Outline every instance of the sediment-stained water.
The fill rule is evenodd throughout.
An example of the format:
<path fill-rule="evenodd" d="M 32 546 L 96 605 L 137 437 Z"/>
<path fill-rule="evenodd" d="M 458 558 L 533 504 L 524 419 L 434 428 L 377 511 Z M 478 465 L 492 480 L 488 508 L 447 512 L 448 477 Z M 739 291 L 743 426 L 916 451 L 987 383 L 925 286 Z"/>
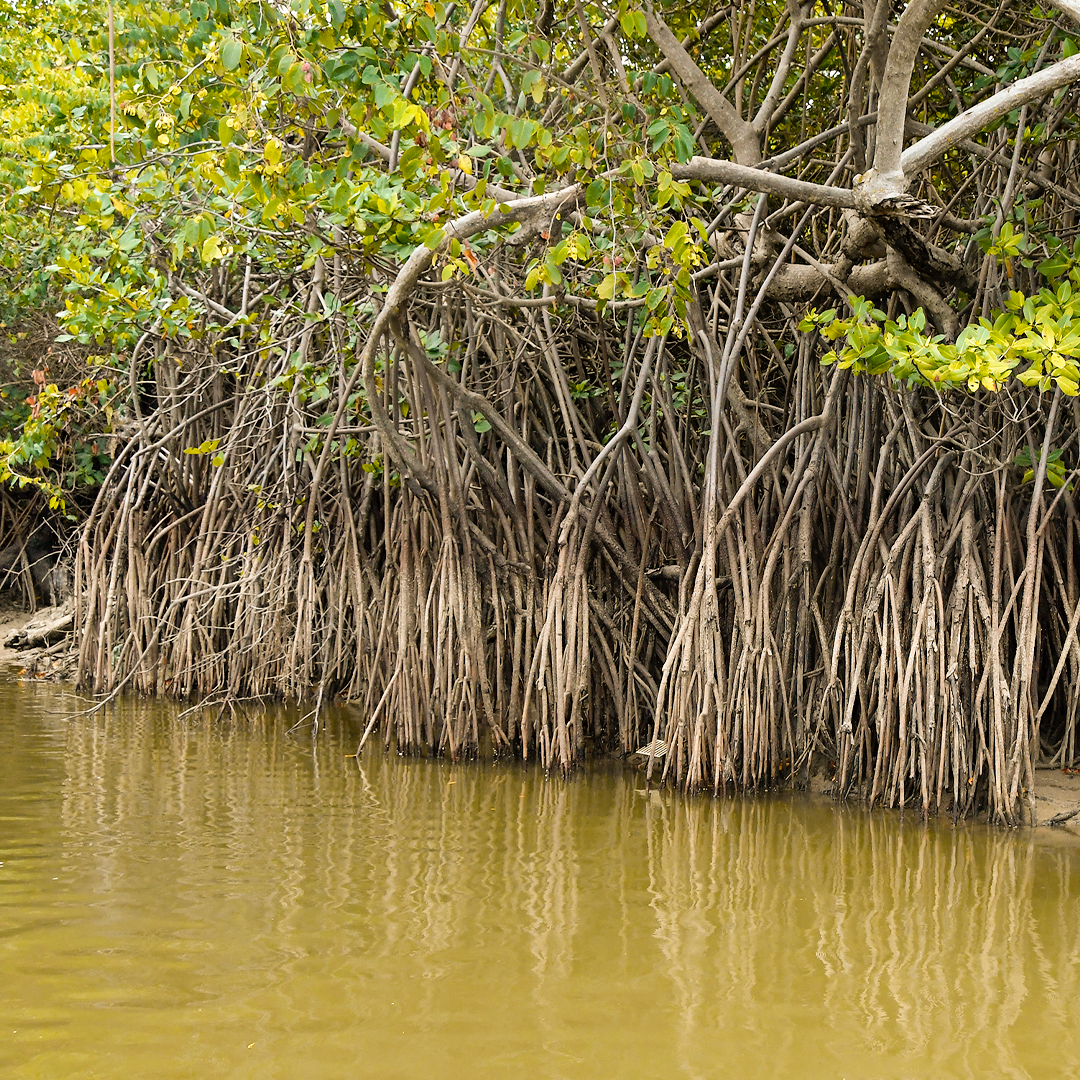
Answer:
<path fill-rule="evenodd" d="M 788 797 L 732 801 L 645 794 L 639 776 L 607 767 L 563 782 L 520 766 L 461 765 L 400 759 L 374 747 L 352 760 L 362 717 L 336 712 L 314 740 L 292 712 L 259 710 L 226 718 L 128 701 L 90 719 L 67 719 L 79 703 L 65 688 L 0 683 L 0 1074 L 11 1080 L 46 1078 L 500 1078 L 787 1078 L 1038 1077 L 1080 1075 L 1080 848 L 1072 835 L 933 825 Z"/>

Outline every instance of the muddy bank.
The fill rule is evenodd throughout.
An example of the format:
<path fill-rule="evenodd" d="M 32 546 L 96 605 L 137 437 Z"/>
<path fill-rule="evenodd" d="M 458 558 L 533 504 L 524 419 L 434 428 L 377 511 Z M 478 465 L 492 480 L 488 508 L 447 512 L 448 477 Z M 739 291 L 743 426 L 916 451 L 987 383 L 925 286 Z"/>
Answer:
<path fill-rule="evenodd" d="M 64 678 L 73 672 L 74 659 L 71 629 L 72 601 L 62 604 L 40 607 L 32 614 L 16 604 L 0 604 L 0 670 L 25 677 L 42 678 Z"/>
<path fill-rule="evenodd" d="M 1039 826 L 1053 825 L 1080 835 L 1080 770 L 1063 770 L 1047 768 L 1036 768 L 1035 805 Z"/>
<path fill-rule="evenodd" d="M 1071 833 L 1080 839 L 1080 769 L 1065 770 L 1043 766 L 1035 768 L 1036 784 L 1034 803 L 1037 828 L 1051 827 L 1061 831 Z M 812 796 L 825 800 L 837 801 L 837 788 L 835 780 L 820 774 L 810 778 L 809 792 Z M 985 811 L 970 819 L 975 821 L 986 822 L 988 818 Z M 913 804 L 906 812 L 915 816 L 919 815 L 919 809 Z M 850 802 L 857 803 L 859 798 L 853 794 Z M 905 813 L 894 808 L 890 813 Z"/>

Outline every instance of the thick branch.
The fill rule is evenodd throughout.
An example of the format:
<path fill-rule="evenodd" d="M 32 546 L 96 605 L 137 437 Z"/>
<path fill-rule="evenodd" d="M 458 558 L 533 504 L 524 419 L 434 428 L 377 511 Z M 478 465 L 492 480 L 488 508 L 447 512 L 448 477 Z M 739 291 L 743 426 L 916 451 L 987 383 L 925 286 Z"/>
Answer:
<path fill-rule="evenodd" d="M 1075 21 L 1080 22 L 1080 2 L 1077 0 L 1047 0 L 1050 6 L 1054 7 L 1073 18 Z"/>
<path fill-rule="evenodd" d="M 886 261 L 882 259 L 872 263 L 853 266 L 845 275 L 843 266 L 825 266 L 828 277 L 813 266 L 789 264 L 781 267 L 769 288 L 770 299 L 791 303 L 809 302 L 825 290 L 832 290 L 831 278 L 839 277 L 845 286 L 842 296 L 852 295 L 868 297 L 878 297 L 886 294 L 892 286 Z"/>
<path fill-rule="evenodd" d="M 723 8 L 698 23 L 694 30 L 683 39 L 682 44 L 685 49 L 695 42 L 699 41 L 713 29 L 728 17 L 728 8 Z M 652 69 L 653 74 L 663 74 L 671 70 L 671 62 L 665 59 Z"/>
<path fill-rule="evenodd" d="M 919 141 L 902 153 L 900 160 L 901 170 L 909 176 L 924 169 L 964 140 L 984 129 L 1027 102 L 1042 97 L 1063 86 L 1080 79 L 1080 53 L 1016 82 L 989 98 L 966 110 Z"/>
<path fill-rule="evenodd" d="M 856 205 L 854 194 L 848 189 L 817 184 L 754 168 L 721 159 L 694 157 L 686 165 L 672 166 L 672 177 L 681 180 L 696 180 L 704 182 L 716 182 L 737 185 L 754 191 L 777 195 L 782 197 L 845 209 L 854 209 Z"/>
<path fill-rule="evenodd" d="M 901 159 L 911 76 L 925 31 L 946 5 L 947 0 L 913 0 L 905 10 L 899 21 L 890 47 L 881 89 L 874 168 L 879 177 L 885 180 L 897 177 L 897 190 L 902 190 Z"/>

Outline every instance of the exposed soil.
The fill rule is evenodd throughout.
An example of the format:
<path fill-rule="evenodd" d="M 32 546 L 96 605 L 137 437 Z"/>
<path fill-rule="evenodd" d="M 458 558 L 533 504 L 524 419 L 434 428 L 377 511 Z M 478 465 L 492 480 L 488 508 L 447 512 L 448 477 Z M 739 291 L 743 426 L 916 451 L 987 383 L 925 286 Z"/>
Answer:
<path fill-rule="evenodd" d="M 1080 836 L 1080 770 L 1063 770 L 1044 768 L 1036 770 L 1035 805 L 1039 826 L 1049 825 L 1057 818 L 1059 827 Z"/>
<path fill-rule="evenodd" d="M 46 646 L 15 648 L 6 644 L 15 631 L 53 622 L 64 612 L 64 606 L 40 607 L 32 614 L 22 606 L 5 600 L 0 602 L 0 669 L 27 678 L 63 678 L 71 674 L 73 660 L 72 639 L 70 635 L 59 641 Z"/>

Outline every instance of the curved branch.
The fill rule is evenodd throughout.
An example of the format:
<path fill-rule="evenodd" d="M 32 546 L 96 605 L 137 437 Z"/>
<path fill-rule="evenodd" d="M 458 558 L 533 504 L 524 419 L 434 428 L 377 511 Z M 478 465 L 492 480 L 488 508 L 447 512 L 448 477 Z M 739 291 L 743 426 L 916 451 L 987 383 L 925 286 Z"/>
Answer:
<path fill-rule="evenodd" d="M 887 258 L 887 263 L 891 285 L 906 289 L 929 313 L 939 331 L 950 341 L 955 341 L 960 331 L 959 319 L 956 313 L 932 284 L 922 279 L 908 263 L 899 251 L 890 248 Z"/>
<path fill-rule="evenodd" d="M 899 188 L 901 169 L 901 159 L 911 77 L 913 69 L 926 29 L 946 5 L 947 0 L 913 0 L 905 10 L 898 23 L 889 51 L 881 88 L 874 170 L 884 181 L 896 177 Z"/>
<path fill-rule="evenodd" d="M 837 369 L 834 374 L 822 413 L 808 418 L 788 429 L 769 449 L 761 458 L 742 483 L 725 509 L 716 527 L 716 534 L 721 536 L 731 522 L 742 503 L 769 466 L 786 448 L 800 436 L 817 430 L 831 423 L 836 411 L 836 402 L 843 379 L 843 371 Z"/>
<path fill-rule="evenodd" d="M 583 185 L 575 184 L 563 189 L 538 196 L 524 198 L 498 206 L 490 214 L 480 210 L 470 212 L 448 223 L 439 242 L 432 248 L 422 245 L 416 248 L 402 266 L 387 291 L 383 304 L 374 321 L 358 362 L 340 395 L 338 408 L 326 432 L 322 450 L 313 474 L 312 489 L 316 491 L 329 461 L 332 442 L 346 411 L 349 397 L 362 377 L 373 423 L 386 442 L 389 452 L 401 465 L 405 483 L 433 494 L 437 493 L 437 487 L 426 468 L 417 457 L 390 417 L 380 405 L 375 369 L 375 359 L 382 340 L 392 328 L 395 319 L 422 275 L 430 266 L 436 251 L 446 247 L 452 239 L 465 239 L 487 229 L 546 214 L 554 215 L 567 204 L 575 204 L 585 194 Z M 316 503 L 314 499 L 309 502 L 305 538 L 305 557 L 309 558 L 309 547 Z"/>
<path fill-rule="evenodd" d="M 479 413 L 485 418 L 529 475 L 558 502 L 570 499 L 570 492 L 551 471 L 539 456 L 506 420 L 502 413 L 484 396 L 469 389 L 450 377 L 432 362 L 410 337 L 407 343 L 414 361 L 423 367 L 428 377 L 466 409 Z"/>

